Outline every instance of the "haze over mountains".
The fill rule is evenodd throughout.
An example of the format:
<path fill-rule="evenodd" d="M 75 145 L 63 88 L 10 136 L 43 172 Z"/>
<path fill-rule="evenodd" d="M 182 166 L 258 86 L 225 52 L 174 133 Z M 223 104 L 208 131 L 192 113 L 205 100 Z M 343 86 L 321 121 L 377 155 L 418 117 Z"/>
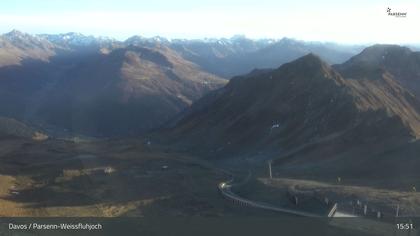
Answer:
<path fill-rule="evenodd" d="M 14 30 L 1 36 L 3 40 L 12 41 L 14 45 L 21 49 L 26 46 L 22 44 L 16 45 L 19 42 L 23 42 L 31 48 L 36 48 L 42 45 L 41 49 L 53 48 L 58 49 L 81 49 L 85 50 L 90 49 L 102 49 L 122 47 L 133 45 L 144 47 L 166 46 L 178 52 L 186 59 L 190 60 L 201 66 L 209 72 L 214 73 L 220 76 L 229 77 L 249 72 L 251 68 L 270 68 L 304 55 L 310 52 L 314 52 L 330 63 L 341 63 L 364 48 L 360 45 L 343 45 L 331 43 L 311 42 L 302 41 L 286 38 L 280 39 L 263 39 L 253 40 L 240 35 L 229 38 L 191 39 L 168 39 L 158 36 L 150 38 L 139 36 L 133 36 L 124 41 L 118 41 L 113 38 L 88 36 L 74 32 L 62 34 L 47 34 L 31 35 Z M 223 69 L 217 67 L 226 62 L 233 64 Z M 231 62 L 235 60 L 241 60 L 235 63 Z M 234 66 L 238 68 L 228 69 Z"/>
<path fill-rule="evenodd" d="M 104 46 L 95 43 L 83 44 L 76 47 L 64 42 L 62 44 L 52 43 L 40 37 L 16 32 L 12 32 L 3 37 L 6 46 L 0 49 L 6 55 L 16 55 L 10 60 L 6 56 L 4 66 L 0 68 L 0 93 L 3 115 L 34 123 L 56 127 L 76 133 L 105 136 L 137 134 L 158 126 L 180 111 L 207 92 L 224 85 L 225 81 L 217 76 L 203 71 L 195 64 L 182 58 L 170 48 L 162 47 L 149 48 L 136 46 L 116 47 L 108 44 Z"/>
<path fill-rule="evenodd" d="M 65 158 L 90 145 L 79 144 L 78 140 L 97 140 L 84 152 L 104 154 L 101 146 L 113 146 L 113 151 L 107 155 L 137 159 L 145 152 L 161 151 L 172 157 L 179 153 L 205 158 L 222 168 L 233 168 L 244 171 L 248 168 L 265 170 L 266 160 L 272 160 L 274 174 L 292 178 L 334 180 L 338 176 L 366 185 L 380 186 L 384 188 L 407 189 L 418 183 L 420 162 L 418 156 L 420 149 L 420 53 L 399 45 L 375 45 L 365 48 L 324 43 L 310 43 L 288 39 L 274 40 L 252 40 L 241 37 L 212 40 L 169 40 L 159 37 L 151 38 L 133 37 L 121 42 L 106 38 L 96 38 L 73 33 L 58 35 L 31 35 L 14 31 L 0 37 L 0 138 L 6 146 L 22 142 L 25 154 L 43 145 L 51 157 L 61 153 Z M 20 151 L 10 156 L 5 152 L 10 163 L 21 156 Z M 25 155 L 31 164 L 34 159 L 30 153 Z M 163 166 L 159 159 L 159 163 L 154 168 Z M 135 170 L 123 173 L 139 173 Z"/>
<path fill-rule="evenodd" d="M 229 39 L 185 40 L 174 40 L 170 41 L 160 38 L 147 39 L 136 37 L 129 38 L 126 43 L 137 45 L 141 45 L 145 43 L 151 45 L 161 44 L 166 45 L 179 53 L 186 59 L 193 61 L 209 72 L 213 73 L 226 78 L 246 73 L 255 68 L 272 68 L 300 57 L 310 52 L 318 54 L 329 63 L 342 63 L 363 48 L 359 46 L 347 46 L 330 43 L 307 42 L 284 38 L 280 40 L 268 39 L 253 40 L 245 38 L 244 36 L 235 36 Z"/>
<path fill-rule="evenodd" d="M 97 38 L 74 33 L 55 35 L 31 35 L 14 30 L 0 37 L 0 83 L 1 115 L 11 117 L 55 131 L 60 130 L 73 133 L 104 136 L 137 135 L 160 126 L 208 92 L 224 85 L 231 76 L 248 72 L 257 67 L 269 67 L 283 63 L 312 51 L 317 51 L 330 62 L 341 62 L 353 55 L 359 47 L 341 46 L 333 44 L 309 43 L 288 39 L 276 40 L 252 40 L 239 36 L 227 39 L 187 40 L 168 40 L 160 37 L 146 38 L 135 36 L 122 42 L 107 38 Z"/>
<path fill-rule="evenodd" d="M 213 130 L 215 143 L 209 145 L 215 148 L 225 142 L 241 145 L 249 143 L 266 143 L 273 147 L 285 141 L 292 143 L 302 143 L 343 133 L 349 128 L 354 132 L 376 118 L 388 122 L 401 134 L 418 137 L 418 111 L 416 98 L 419 94 L 419 53 L 404 47 L 392 45 L 375 45 L 362 50 L 361 46 L 345 46 L 329 43 L 306 42 L 289 39 L 273 40 L 268 39 L 252 40 L 239 35 L 228 39 L 182 40 L 169 40 L 160 37 L 148 38 L 134 36 L 122 42 L 107 38 L 97 38 L 74 33 L 55 35 L 44 34 L 35 36 L 15 31 L 0 36 L 0 93 L 1 115 L 17 119 L 55 133 L 65 132 L 98 136 L 113 136 L 138 135 L 182 119 L 177 131 L 189 138 L 188 130 L 194 126 L 193 133 L 198 135 L 216 125 Z M 274 68 L 312 52 L 318 56 L 311 54 L 275 70 L 262 68 Z M 187 107 L 214 89 L 210 94 L 202 99 L 188 111 Z M 228 83 L 232 75 L 248 74 L 236 77 Z M 210 138 L 199 143 L 214 142 Z M 388 121 L 396 118 L 402 122 Z M 241 127 L 248 127 L 244 132 Z"/>

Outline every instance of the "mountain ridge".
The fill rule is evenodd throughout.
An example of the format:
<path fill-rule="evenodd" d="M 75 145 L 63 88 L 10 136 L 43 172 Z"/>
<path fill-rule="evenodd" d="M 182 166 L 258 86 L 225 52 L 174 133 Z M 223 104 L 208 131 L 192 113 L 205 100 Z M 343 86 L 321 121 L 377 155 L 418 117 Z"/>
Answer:
<path fill-rule="evenodd" d="M 283 150 L 292 149 L 304 144 L 335 137 L 344 142 L 350 142 L 349 146 L 373 140 L 384 143 L 388 138 L 395 137 L 408 141 L 419 137 L 420 131 L 420 103 L 389 74 L 384 74 L 380 80 L 366 80 L 345 78 L 332 67 L 313 54 L 309 54 L 294 61 L 287 63 L 272 71 L 251 76 L 236 77 L 231 80 L 226 87 L 204 97 L 196 103 L 177 124 L 167 132 L 180 145 L 186 145 L 191 149 L 219 150 L 220 149 L 237 156 L 239 148 L 249 149 L 255 153 L 259 150 Z"/>
<path fill-rule="evenodd" d="M 107 53 L 117 48 L 129 47 L 131 45 L 154 48 L 162 46 L 168 47 L 177 52 L 187 60 L 191 61 L 199 66 L 206 71 L 228 79 L 233 76 L 246 73 L 256 68 L 270 68 L 297 58 L 310 52 L 314 52 L 319 54 L 330 63 L 340 63 L 349 58 L 360 50 L 361 46 L 349 46 L 332 43 L 310 42 L 288 38 L 276 39 L 265 38 L 261 39 L 250 39 L 240 35 L 236 35 L 230 38 L 184 39 L 168 39 L 158 36 L 153 37 L 133 36 L 123 41 L 119 41 L 108 37 L 102 37 L 88 36 L 78 33 L 71 32 L 62 34 L 38 34 L 31 37 L 48 42 L 54 46 L 55 50 L 66 51 L 73 50 L 84 51 L 89 50 L 100 51 Z M 14 30 L 10 34 L 24 34 L 24 33 Z"/>
<path fill-rule="evenodd" d="M 336 65 L 335 68 L 347 77 L 351 77 L 356 79 L 370 74 L 375 78 L 380 77 L 382 73 L 388 72 L 390 74 L 400 83 L 411 92 L 420 98 L 420 52 L 415 52 L 406 47 L 395 45 L 385 45 L 377 44 L 363 50 L 361 53 L 353 57 L 341 65 Z"/>
<path fill-rule="evenodd" d="M 224 84 L 225 80 L 209 73 L 204 72 L 195 64 L 185 60 L 174 51 L 168 48 L 150 48 L 132 46 L 123 48 L 116 48 L 107 53 L 96 50 L 84 51 L 80 53 L 69 51 L 58 53 L 47 61 L 25 60 L 19 65 L 0 67 L 0 97 L 5 108 L 0 112 L 4 115 L 55 126 L 70 132 L 96 136 L 135 135 L 156 127 L 163 123 L 207 92 Z"/>

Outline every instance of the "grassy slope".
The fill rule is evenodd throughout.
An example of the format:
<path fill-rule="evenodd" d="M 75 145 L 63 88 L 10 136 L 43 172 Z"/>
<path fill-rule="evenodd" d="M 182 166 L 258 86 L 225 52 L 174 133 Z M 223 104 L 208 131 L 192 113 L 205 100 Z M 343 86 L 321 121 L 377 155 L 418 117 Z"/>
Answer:
<path fill-rule="evenodd" d="M 18 139 L 2 139 L 0 143 L 1 150 L 0 155 L 0 203 L 2 216 L 142 216 L 165 215 L 169 216 L 190 215 L 216 215 L 233 214 L 229 210 L 229 204 L 220 197 L 216 187 L 218 182 L 226 178 L 224 174 L 202 163 L 191 160 L 187 157 L 174 154 L 168 154 L 143 146 L 142 142 L 132 141 L 86 143 L 76 144 L 68 142 L 48 140 L 42 143 Z M 113 173 L 105 175 L 104 170 L 108 167 L 112 167 Z M 163 165 L 169 166 L 168 170 L 162 170 Z M 13 195 L 12 190 L 19 193 Z"/>

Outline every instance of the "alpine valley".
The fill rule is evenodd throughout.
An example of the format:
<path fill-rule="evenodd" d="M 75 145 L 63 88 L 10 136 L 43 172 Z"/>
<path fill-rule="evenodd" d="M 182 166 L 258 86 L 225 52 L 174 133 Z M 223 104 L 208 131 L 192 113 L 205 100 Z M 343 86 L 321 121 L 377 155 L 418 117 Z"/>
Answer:
<path fill-rule="evenodd" d="M 250 39 L 243 36 L 214 39 L 169 39 L 158 37 L 133 36 L 124 41 L 103 37 L 88 36 L 77 33 L 32 35 L 14 30 L 0 36 L 0 216 L 241 216 L 246 215 L 269 216 L 277 213 L 266 209 L 285 209 L 302 214 L 322 215 L 336 203 L 337 214 L 375 218 L 380 211 L 385 222 L 395 213 L 397 205 L 400 216 L 420 215 L 420 196 L 416 190 L 420 183 L 420 141 L 420 53 L 413 47 L 401 45 L 345 45 L 321 42 L 309 42 L 292 39 Z M 263 207 L 247 208 L 234 206 L 221 195 L 243 204 Z M 369 204 L 369 213 L 363 211 L 363 204 Z"/>

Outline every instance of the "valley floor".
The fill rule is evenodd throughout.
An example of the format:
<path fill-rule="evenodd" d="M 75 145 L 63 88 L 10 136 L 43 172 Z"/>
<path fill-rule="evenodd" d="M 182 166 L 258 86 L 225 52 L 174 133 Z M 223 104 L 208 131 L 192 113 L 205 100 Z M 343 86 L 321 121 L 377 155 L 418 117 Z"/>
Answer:
<path fill-rule="evenodd" d="M 170 154 L 145 144 L 141 141 L 125 140 L 75 143 L 67 141 L 50 140 L 43 142 L 20 139 L 1 139 L 0 144 L 0 217 L 21 216 L 177 216 L 214 216 L 243 214 L 244 209 L 237 209 L 221 198 L 217 190 L 217 184 L 229 176 L 203 161 L 199 161 L 186 155 Z"/>
<path fill-rule="evenodd" d="M 185 154 L 175 153 L 167 148 L 147 144 L 147 140 L 118 140 L 75 142 L 60 140 L 38 141 L 14 138 L 1 138 L 0 143 L 0 217 L 19 216 L 159 216 L 242 216 L 246 215 L 271 216 L 273 213 L 239 207 L 221 197 L 217 189 L 218 183 L 231 179 L 230 175 L 205 160 Z M 295 208 L 291 196 L 302 196 L 299 202 L 300 210 L 317 212 L 323 214 L 326 207 L 318 203 L 326 200 L 338 203 L 340 211 L 363 216 L 363 206 L 368 205 L 368 215 L 374 216 L 378 210 L 386 217 L 394 216 L 398 207 L 400 216 L 411 216 L 420 213 L 420 193 L 376 186 L 370 186 L 346 179 L 341 183 L 325 181 L 321 179 L 277 175 L 272 179 L 267 178 L 266 170 L 260 166 L 254 170 L 251 181 L 233 190 L 239 195 L 252 200 L 269 203 L 281 207 Z M 238 181 L 248 172 L 244 170 L 235 174 Z M 315 205 L 313 199 L 318 201 Z"/>

